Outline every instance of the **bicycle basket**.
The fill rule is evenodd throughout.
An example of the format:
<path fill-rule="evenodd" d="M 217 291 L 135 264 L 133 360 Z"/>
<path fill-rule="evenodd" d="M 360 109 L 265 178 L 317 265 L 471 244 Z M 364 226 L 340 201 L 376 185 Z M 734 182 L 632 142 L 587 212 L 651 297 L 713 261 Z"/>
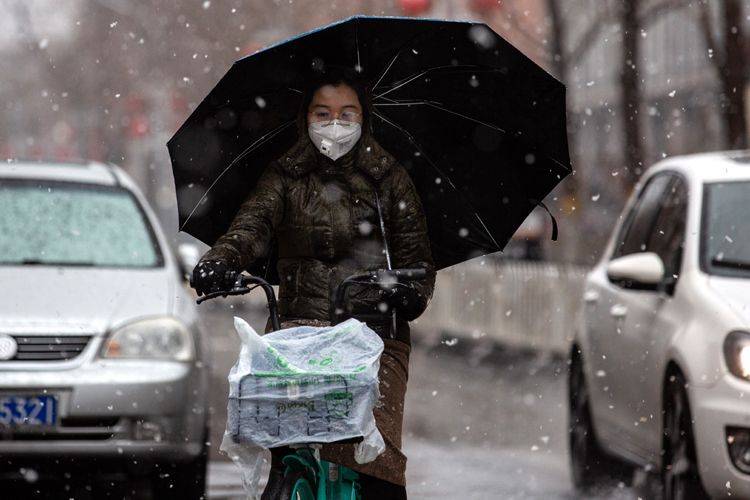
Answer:
<path fill-rule="evenodd" d="M 235 325 L 242 340 L 241 356 L 229 375 L 230 389 L 228 405 L 227 431 L 234 442 L 250 444 L 267 448 L 291 444 L 332 442 L 377 433 L 372 412 L 379 396 L 378 379 L 379 358 L 383 350 L 383 340 L 365 324 L 355 319 L 350 319 L 335 326 L 323 327 L 302 326 L 273 332 L 261 337 L 243 320 L 235 317 Z"/>

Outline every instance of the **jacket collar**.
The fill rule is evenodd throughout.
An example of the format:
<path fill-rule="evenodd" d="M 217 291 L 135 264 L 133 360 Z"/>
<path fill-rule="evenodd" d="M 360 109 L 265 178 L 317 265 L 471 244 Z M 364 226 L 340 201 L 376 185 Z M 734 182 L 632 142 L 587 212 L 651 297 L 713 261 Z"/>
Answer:
<path fill-rule="evenodd" d="M 320 169 L 324 170 L 327 165 L 333 165 L 333 163 L 316 150 L 314 145 L 305 133 L 284 155 L 276 159 L 287 174 L 296 178 L 303 176 L 314 170 Z M 370 133 L 361 137 L 354 151 L 354 162 L 357 168 L 377 181 L 381 180 L 396 162 L 395 158 L 380 145 Z"/>

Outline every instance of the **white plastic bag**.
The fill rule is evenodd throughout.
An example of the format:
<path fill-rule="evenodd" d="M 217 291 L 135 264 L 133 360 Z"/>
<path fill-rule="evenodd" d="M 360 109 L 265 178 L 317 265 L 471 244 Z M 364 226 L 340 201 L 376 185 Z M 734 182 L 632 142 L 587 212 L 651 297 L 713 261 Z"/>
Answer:
<path fill-rule="evenodd" d="M 375 424 L 373 410 L 380 396 L 378 380 L 379 361 L 384 347 L 382 339 L 364 323 L 352 318 L 334 326 L 321 327 L 303 326 L 276 331 L 261 336 L 244 320 L 235 316 L 234 323 L 241 340 L 241 349 L 237 362 L 229 372 L 229 397 L 227 423 L 220 449 L 241 468 L 244 486 L 251 498 L 257 497 L 262 464 L 267 456 L 267 448 L 293 444 L 325 443 L 358 437 L 365 438 L 355 446 L 355 459 L 359 464 L 373 461 L 385 448 L 384 441 Z"/>

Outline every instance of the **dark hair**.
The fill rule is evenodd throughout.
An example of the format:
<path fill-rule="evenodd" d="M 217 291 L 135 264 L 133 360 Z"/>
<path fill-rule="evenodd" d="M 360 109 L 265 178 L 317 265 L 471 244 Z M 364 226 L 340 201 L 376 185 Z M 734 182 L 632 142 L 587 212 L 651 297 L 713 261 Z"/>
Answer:
<path fill-rule="evenodd" d="M 362 134 L 370 133 L 371 97 L 370 89 L 366 82 L 351 68 L 338 66 L 330 66 L 323 71 L 316 71 L 312 73 L 310 83 L 304 90 L 301 104 L 298 116 L 298 124 L 300 132 L 306 134 L 307 132 L 307 111 L 314 95 L 317 90 L 326 85 L 330 85 L 337 86 L 343 83 L 347 85 L 353 89 L 357 95 L 362 109 Z"/>

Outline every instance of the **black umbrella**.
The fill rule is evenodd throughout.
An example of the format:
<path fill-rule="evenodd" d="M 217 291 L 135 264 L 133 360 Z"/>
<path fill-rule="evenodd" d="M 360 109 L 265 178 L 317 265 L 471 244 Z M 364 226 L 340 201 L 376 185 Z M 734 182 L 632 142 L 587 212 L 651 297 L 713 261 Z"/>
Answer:
<path fill-rule="evenodd" d="M 311 72 L 333 66 L 353 67 L 370 83 L 374 102 L 373 131 L 377 141 L 406 167 L 418 189 L 426 213 L 435 265 L 440 269 L 483 254 L 500 251 L 527 216 L 570 171 L 566 129 L 565 86 L 482 23 L 391 17 L 356 16 L 303 34 L 236 61 L 168 143 L 177 190 L 180 228 L 210 245 L 226 231 L 239 206 L 268 163 L 285 152 L 296 141 L 296 119 L 305 82 Z M 273 249 L 265 262 L 259 262 L 249 271 L 276 281 Z"/>

